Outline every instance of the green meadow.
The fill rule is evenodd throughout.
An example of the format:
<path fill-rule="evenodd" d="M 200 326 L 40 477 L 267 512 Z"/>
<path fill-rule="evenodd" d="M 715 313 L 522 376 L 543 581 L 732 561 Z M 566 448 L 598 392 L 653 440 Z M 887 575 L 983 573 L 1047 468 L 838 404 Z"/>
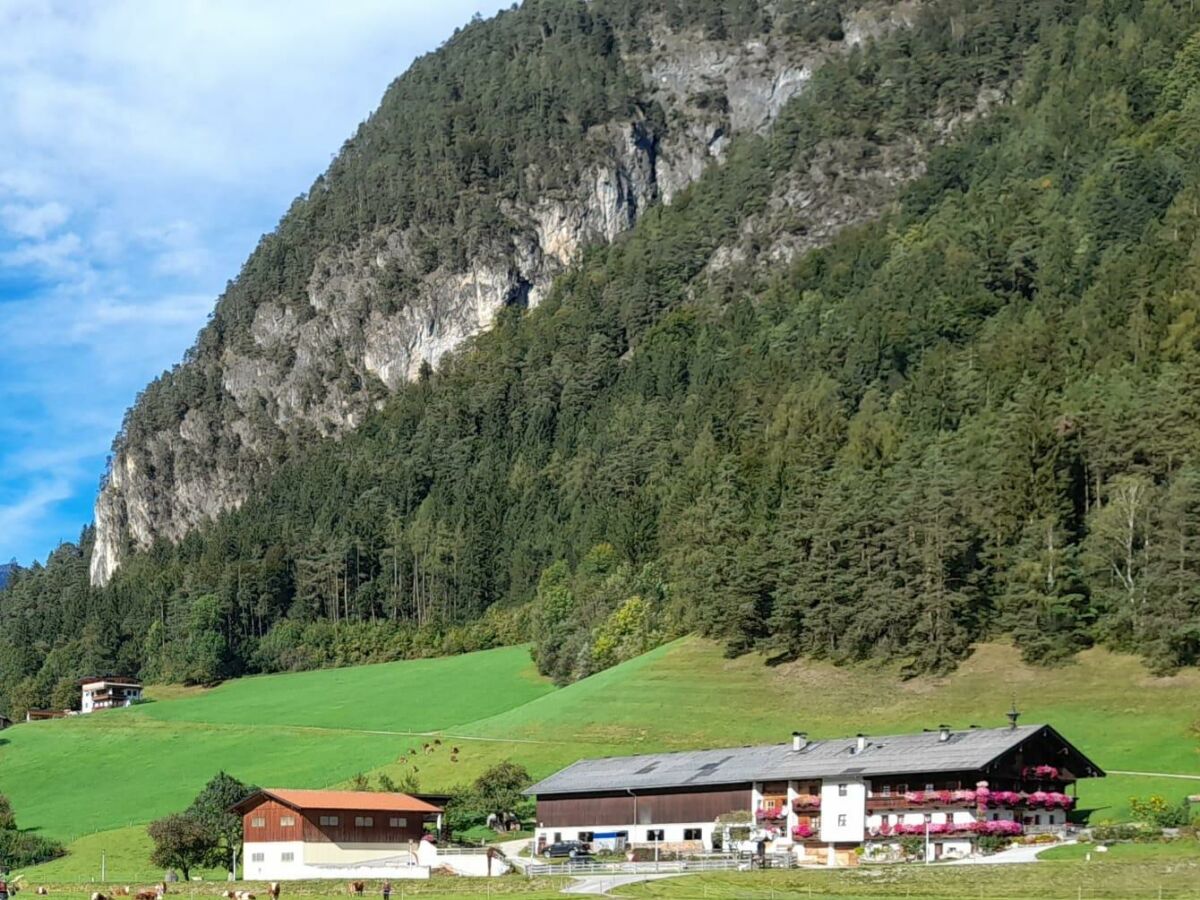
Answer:
<path fill-rule="evenodd" d="M 72 855 L 29 873 L 46 881 L 77 881 L 98 878 L 99 851 L 106 851 L 109 876 L 117 880 L 147 880 L 145 822 L 186 805 L 208 778 L 221 768 L 248 782 L 274 786 L 318 787 L 344 785 L 359 772 L 400 778 L 411 771 L 423 790 L 442 790 L 467 781 L 494 762 L 513 758 L 539 777 L 581 757 L 785 740 L 793 729 L 807 730 L 814 737 L 885 733 L 939 725 L 1000 725 L 1014 697 L 1025 722 L 1049 721 L 1106 770 L 1162 774 L 1122 775 L 1080 783 L 1080 806 L 1095 822 L 1127 816 L 1129 796 L 1159 793 L 1174 799 L 1200 791 L 1200 781 L 1171 776 L 1200 776 L 1200 672 L 1189 671 L 1167 678 L 1151 676 L 1135 658 L 1092 649 L 1062 668 L 1040 669 L 1021 664 L 1011 646 L 984 644 L 953 675 L 904 680 L 892 665 L 843 667 L 807 661 L 771 666 L 755 655 L 729 660 L 709 641 L 686 638 L 566 688 L 558 688 L 536 675 L 523 646 L 449 658 L 244 679 L 210 690 L 163 688 L 150 692 L 155 702 L 87 717 L 17 726 L 0 736 L 0 791 L 11 796 L 21 824 L 74 843 Z"/>

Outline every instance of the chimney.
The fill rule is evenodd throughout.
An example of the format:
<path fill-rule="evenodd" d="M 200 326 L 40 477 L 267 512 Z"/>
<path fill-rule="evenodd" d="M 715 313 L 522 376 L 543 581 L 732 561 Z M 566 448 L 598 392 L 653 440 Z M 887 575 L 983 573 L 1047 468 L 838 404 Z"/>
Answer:
<path fill-rule="evenodd" d="M 866 736 L 860 732 L 856 737 L 856 745 L 855 754 L 860 753 L 864 751 L 866 747 Z"/>
<path fill-rule="evenodd" d="M 795 731 L 792 734 L 792 747 L 793 751 L 797 752 L 805 749 L 808 744 L 807 735 L 805 732 Z"/>
<path fill-rule="evenodd" d="M 1014 698 L 1011 710 L 1006 714 L 1010 724 L 1010 729 L 1014 731 L 1017 727 L 1017 724 L 1020 713 L 1017 709 L 1015 703 L 1015 698 Z"/>
<path fill-rule="evenodd" d="M 950 726 L 946 725 L 939 725 L 938 732 L 939 736 L 938 737 L 939 742 L 945 742 L 949 740 L 950 736 Z"/>

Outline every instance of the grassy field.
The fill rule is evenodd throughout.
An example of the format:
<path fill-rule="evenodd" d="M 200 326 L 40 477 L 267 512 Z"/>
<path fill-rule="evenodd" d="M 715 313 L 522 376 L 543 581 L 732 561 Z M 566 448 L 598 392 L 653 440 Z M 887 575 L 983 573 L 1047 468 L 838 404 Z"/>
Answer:
<path fill-rule="evenodd" d="M 718 874 L 662 880 L 620 889 L 621 897 L 672 899 L 713 897 L 758 900 L 790 898 L 904 898 L 914 900 L 1128 900 L 1200 900 L 1200 861 L 1046 862 L 1033 865 L 888 866 L 843 870 L 801 870 Z"/>
<path fill-rule="evenodd" d="M 245 780 L 271 786 L 342 786 L 357 772 L 385 772 L 398 779 L 412 770 L 425 790 L 441 790 L 469 780 L 493 762 L 515 759 L 539 777 L 583 756 L 785 740 L 793 729 L 807 730 L 813 737 L 887 733 L 938 725 L 999 725 L 1014 695 L 1026 721 L 1050 721 L 1105 769 L 1200 776 L 1200 671 L 1154 678 L 1133 658 L 1093 649 L 1065 668 L 1045 670 L 1023 666 L 1010 646 L 984 645 L 951 677 L 902 680 L 894 668 L 874 664 L 843 668 L 803 661 L 770 668 L 756 655 L 728 661 L 711 643 L 689 637 L 567 688 L 557 689 L 535 675 L 524 647 L 445 659 L 246 679 L 212 690 L 158 689 L 155 703 L 85 718 L 18 726 L 0 737 L 0 791 L 11 795 L 21 824 L 76 842 L 71 856 L 37 870 L 43 880 L 76 881 L 97 877 L 99 849 L 108 849 L 111 874 L 118 859 L 132 881 L 153 876 L 143 865 L 147 846 L 141 823 L 184 806 L 211 775 L 222 768 Z M 1156 776 L 1110 774 L 1109 778 L 1080 784 L 1081 807 L 1096 821 L 1123 818 L 1131 795 L 1200 793 L 1200 781 Z M 425 749 L 435 731 L 443 744 Z"/>
<path fill-rule="evenodd" d="M 392 900 L 405 900 L 416 897 L 450 900 L 499 896 L 518 896 L 532 900 L 561 900 L 561 890 L 568 878 L 542 878 L 530 879 L 514 874 L 502 878 L 482 879 L 468 879 L 437 875 L 426 881 L 394 880 Z M 343 883 L 317 882 L 287 882 L 281 896 L 286 900 L 301 898 L 305 900 L 345 900 L 347 893 Z M 228 882 L 216 880 L 170 885 L 167 897 L 179 900 L 218 900 L 229 887 Z M 94 887 L 73 882 L 25 878 L 26 885 L 45 885 L 54 900 L 89 900 Z M 368 881 L 365 896 L 374 900 L 380 900 L 379 883 Z M 122 885 L 118 879 L 108 884 Z M 152 882 L 152 877 L 140 881 Z"/>
<path fill-rule="evenodd" d="M 1146 843 L 1119 843 L 1104 845 L 1081 843 L 1054 847 L 1038 855 L 1041 860 L 1083 860 L 1090 856 L 1093 861 L 1098 861 L 1193 860 L 1200 861 L 1200 839 L 1184 839 Z M 1098 850 L 1098 846 L 1105 846 L 1103 851 Z"/>
<path fill-rule="evenodd" d="M 11 798 L 21 825 L 65 839 L 143 822 L 185 806 L 209 778 L 221 768 L 246 781 L 271 786 L 322 787 L 383 765 L 426 739 L 404 734 L 445 728 L 524 703 L 553 689 L 534 673 L 526 648 L 516 647 L 458 657 L 240 680 L 209 691 L 88 716 L 19 726 L 5 732 L 0 741 L 0 790 Z"/>
<path fill-rule="evenodd" d="M 438 754 L 421 762 L 422 776 L 437 784 L 452 781 L 508 754 L 521 760 L 538 776 L 580 757 L 785 740 L 797 728 L 817 737 L 891 733 L 949 723 L 956 727 L 1004 725 L 1004 714 L 1015 696 L 1025 722 L 1050 722 L 1106 770 L 1153 772 L 1200 776 L 1200 672 L 1189 671 L 1168 679 L 1150 676 L 1135 658 L 1090 649 L 1071 665 L 1047 671 L 1022 665 L 1011 647 L 984 644 L 953 676 L 902 680 L 893 668 L 882 666 L 835 667 L 825 663 L 799 662 L 770 668 L 754 655 L 728 661 L 707 641 L 687 639 L 457 731 L 484 737 L 513 737 L 541 742 L 515 748 L 501 744 L 468 745 L 453 768 Z M 1129 796 L 1159 792 L 1173 799 L 1200 792 L 1200 780 L 1110 774 L 1108 778 L 1080 783 L 1081 808 L 1091 810 L 1094 821 L 1126 817 Z M 393 775 L 403 770 L 403 764 L 386 767 Z"/>

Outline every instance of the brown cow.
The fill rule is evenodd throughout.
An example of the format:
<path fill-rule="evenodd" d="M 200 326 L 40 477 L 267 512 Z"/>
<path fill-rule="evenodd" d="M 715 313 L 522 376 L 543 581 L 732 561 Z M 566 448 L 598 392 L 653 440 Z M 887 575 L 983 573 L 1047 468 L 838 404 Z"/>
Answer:
<path fill-rule="evenodd" d="M 90 900 L 110 900 L 104 894 L 97 892 L 93 892 L 90 897 Z"/>
<path fill-rule="evenodd" d="M 365 887 L 365 883 L 361 881 L 354 881 L 349 884 L 349 890 L 353 895 L 361 897 L 364 893 Z"/>
<path fill-rule="evenodd" d="M 279 900 L 281 890 L 281 886 L 279 882 L 270 882 L 268 888 L 268 893 L 272 900 Z"/>

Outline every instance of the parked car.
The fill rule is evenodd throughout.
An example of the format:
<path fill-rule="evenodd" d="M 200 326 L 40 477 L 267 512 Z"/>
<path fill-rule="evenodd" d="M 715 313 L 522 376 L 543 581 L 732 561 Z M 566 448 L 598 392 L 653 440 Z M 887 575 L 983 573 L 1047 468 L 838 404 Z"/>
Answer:
<path fill-rule="evenodd" d="M 558 858 L 567 857 L 572 859 L 580 857 L 590 856 L 590 850 L 587 844 L 579 841 L 561 841 L 549 845 L 544 851 L 544 855 L 549 858 Z"/>

